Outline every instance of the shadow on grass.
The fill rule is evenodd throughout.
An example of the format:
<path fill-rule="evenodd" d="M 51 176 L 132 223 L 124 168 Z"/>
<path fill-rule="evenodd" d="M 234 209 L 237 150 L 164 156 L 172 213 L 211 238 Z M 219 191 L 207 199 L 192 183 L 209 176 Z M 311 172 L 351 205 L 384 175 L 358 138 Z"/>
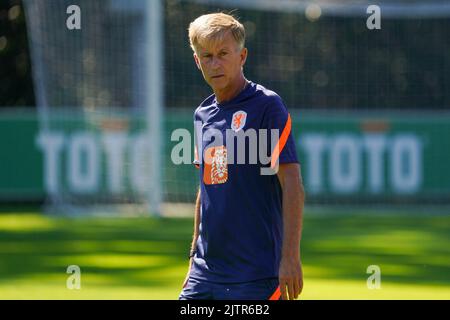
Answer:
<path fill-rule="evenodd" d="M 186 253 L 189 249 L 193 222 L 189 219 L 147 219 L 143 218 L 123 219 L 100 219 L 96 218 L 76 219 L 50 218 L 37 215 L 30 216 L 23 215 L 14 217 L 16 224 L 3 223 L 6 216 L 0 216 L 0 281 L 19 279 L 39 278 L 44 280 L 51 277 L 62 279 L 63 284 L 68 276 L 65 271 L 69 265 L 80 265 L 83 277 L 90 277 L 95 282 L 107 285 L 148 286 L 177 284 L 181 282 L 187 269 Z M 21 229 L 22 221 L 25 226 L 27 219 L 36 218 L 46 221 L 37 230 Z"/>
<path fill-rule="evenodd" d="M 450 216 L 421 217 L 389 216 L 359 216 L 336 216 L 305 219 L 302 243 L 302 257 L 304 264 L 312 269 L 317 268 L 317 277 L 333 279 L 354 280 L 366 281 L 369 275 L 366 271 L 369 265 L 379 265 L 383 281 L 407 284 L 417 284 L 443 286 L 450 286 L 450 249 L 448 245 L 450 232 Z"/>
<path fill-rule="evenodd" d="M 113 219 L 87 218 L 83 219 L 51 218 L 35 214 L 7 215 L 0 215 L 0 282 L 15 280 L 45 281 L 45 279 L 56 279 L 65 283 L 67 266 L 75 264 L 80 266 L 83 276 L 95 285 L 148 287 L 157 286 L 179 286 L 187 270 L 187 253 L 191 241 L 193 224 L 191 219 L 159 219 L 145 218 Z M 389 282 L 443 286 L 450 286 L 450 250 L 448 244 L 450 229 L 450 217 L 441 216 L 408 218 L 404 216 L 322 216 L 305 218 L 302 245 L 302 258 L 305 269 L 311 271 L 304 276 L 325 279 L 367 281 L 366 269 L 370 265 L 378 265 L 381 269 L 383 280 Z"/>

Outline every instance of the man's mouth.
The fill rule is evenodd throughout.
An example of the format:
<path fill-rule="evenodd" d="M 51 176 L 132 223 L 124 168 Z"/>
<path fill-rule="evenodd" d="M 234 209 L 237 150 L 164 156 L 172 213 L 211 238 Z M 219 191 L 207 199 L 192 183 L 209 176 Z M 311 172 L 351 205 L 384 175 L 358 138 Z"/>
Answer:
<path fill-rule="evenodd" d="M 216 76 L 212 76 L 211 78 L 216 79 L 224 76 L 222 75 L 214 75 Z"/>

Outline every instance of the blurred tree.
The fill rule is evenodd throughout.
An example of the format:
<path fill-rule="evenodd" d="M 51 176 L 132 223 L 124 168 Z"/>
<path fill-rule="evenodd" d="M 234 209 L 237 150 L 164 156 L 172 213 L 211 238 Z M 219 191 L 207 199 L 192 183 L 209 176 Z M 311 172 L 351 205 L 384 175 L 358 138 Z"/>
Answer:
<path fill-rule="evenodd" d="M 11 106 L 35 106 L 35 102 L 31 72 L 30 57 L 28 47 L 27 33 L 24 12 L 21 0 L 0 0 L 0 107 Z"/>
<path fill-rule="evenodd" d="M 249 57 L 246 64 L 246 77 L 278 92 L 290 108 L 321 109 L 450 109 L 450 16 L 441 18 L 390 18 L 382 19 L 382 30 L 367 30 L 365 15 L 349 17 L 323 16 L 314 21 L 308 20 L 302 12 L 280 12 L 245 9 L 240 9 L 233 12 L 246 26 L 248 35 L 246 44 L 249 49 Z M 230 12 L 233 8 L 218 8 L 214 6 L 184 1 L 166 0 L 166 36 L 165 73 L 166 105 L 172 107 L 185 107 L 194 108 L 211 92 L 194 65 L 186 31 L 190 22 L 201 14 L 220 11 Z"/>
<path fill-rule="evenodd" d="M 256 81 L 280 93 L 289 108 L 330 109 L 378 109 L 385 108 L 408 109 L 450 109 L 450 25 L 450 18 L 383 19 L 381 30 L 368 30 L 365 25 L 366 17 L 344 17 L 322 16 L 314 21 L 308 20 L 302 12 L 278 12 L 241 9 L 234 12 L 247 28 L 247 44 L 250 54 L 246 67 L 246 74 L 249 79 Z M 204 13 L 220 11 L 232 11 L 232 7 L 226 8 L 180 0 L 165 0 L 165 65 L 165 106 L 179 108 L 195 108 L 203 98 L 210 94 L 210 89 L 204 82 L 193 61 L 187 38 L 187 27 L 192 20 Z M 21 0 L 0 0 L 0 106 L 34 106 L 35 102 L 24 12 Z M 124 93 L 119 92 L 112 102 L 121 105 L 127 105 Z"/>

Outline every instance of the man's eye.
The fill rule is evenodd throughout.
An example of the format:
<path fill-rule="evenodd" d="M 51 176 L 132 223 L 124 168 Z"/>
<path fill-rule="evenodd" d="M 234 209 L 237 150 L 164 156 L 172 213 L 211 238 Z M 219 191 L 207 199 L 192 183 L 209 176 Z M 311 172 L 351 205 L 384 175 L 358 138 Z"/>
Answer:
<path fill-rule="evenodd" d="M 227 55 L 227 52 L 221 52 L 220 55 L 223 56 Z"/>

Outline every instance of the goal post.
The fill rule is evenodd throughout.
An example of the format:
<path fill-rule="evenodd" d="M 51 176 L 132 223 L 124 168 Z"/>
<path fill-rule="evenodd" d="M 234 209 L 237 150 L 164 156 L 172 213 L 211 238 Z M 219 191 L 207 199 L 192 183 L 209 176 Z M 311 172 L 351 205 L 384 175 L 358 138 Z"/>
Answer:
<path fill-rule="evenodd" d="M 124 1 L 82 0 L 66 1 L 24 0 L 28 28 L 39 122 L 39 134 L 36 138 L 36 147 L 42 151 L 44 163 L 44 183 L 47 190 L 46 207 L 52 212 L 80 214 L 84 212 L 89 213 L 121 214 L 125 205 L 129 213 L 160 215 L 162 198 L 162 167 L 163 93 L 164 79 L 162 61 L 164 47 L 162 38 L 164 16 L 162 0 L 142 1 L 138 0 Z M 69 28 L 71 21 L 77 21 L 75 28 Z M 59 140 L 54 137 L 60 137 L 61 143 L 50 145 Z M 50 161 L 56 167 L 49 166 Z"/>

